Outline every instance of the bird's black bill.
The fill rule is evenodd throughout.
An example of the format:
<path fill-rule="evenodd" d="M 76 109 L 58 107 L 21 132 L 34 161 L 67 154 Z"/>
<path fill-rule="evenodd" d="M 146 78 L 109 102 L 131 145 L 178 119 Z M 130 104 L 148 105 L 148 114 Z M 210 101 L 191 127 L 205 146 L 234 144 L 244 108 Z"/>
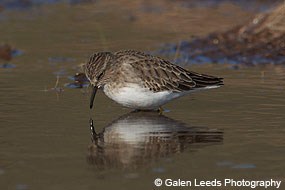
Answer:
<path fill-rule="evenodd" d="M 92 109 L 94 100 L 98 87 L 96 86 L 94 86 L 92 92 L 90 102 L 90 109 Z"/>

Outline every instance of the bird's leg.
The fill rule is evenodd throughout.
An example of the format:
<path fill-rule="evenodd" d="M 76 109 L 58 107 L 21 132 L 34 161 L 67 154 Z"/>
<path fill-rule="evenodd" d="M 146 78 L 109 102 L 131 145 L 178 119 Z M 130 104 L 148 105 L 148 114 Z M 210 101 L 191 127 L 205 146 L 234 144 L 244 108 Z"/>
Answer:
<path fill-rule="evenodd" d="M 164 109 L 160 106 L 158 110 L 159 115 L 162 115 L 164 111 Z"/>

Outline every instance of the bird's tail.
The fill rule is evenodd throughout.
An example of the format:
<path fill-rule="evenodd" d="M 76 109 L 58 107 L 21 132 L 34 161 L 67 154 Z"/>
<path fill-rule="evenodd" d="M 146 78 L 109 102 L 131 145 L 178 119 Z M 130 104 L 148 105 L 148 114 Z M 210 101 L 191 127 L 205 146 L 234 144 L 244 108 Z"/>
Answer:
<path fill-rule="evenodd" d="M 204 74 L 194 73 L 196 72 L 192 72 L 190 73 L 189 73 L 192 79 L 196 84 L 195 88 L 208 88 L 206 89 L 212 88 L 216 88 L 221 86 L 224 85 L 223 80 L 223 78 L 212 76 Z"/>

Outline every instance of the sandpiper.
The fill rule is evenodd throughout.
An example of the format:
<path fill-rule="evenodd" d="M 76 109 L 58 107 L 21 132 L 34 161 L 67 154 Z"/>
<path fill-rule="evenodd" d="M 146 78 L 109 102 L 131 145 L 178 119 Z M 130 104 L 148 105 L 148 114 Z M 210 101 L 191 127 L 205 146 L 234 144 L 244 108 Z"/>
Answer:
<path fill-rule="evenodd" d="M 193 92 L 199 90 L 216 88 L 224 84 L 222 78 L 221 78 L 189 71 L 162 58 L 133 50 L 124 50 L 113 53 L 111 52 L 99 52 L 92 55 L 87 63 L 84 67 L 86 75 L 93 87 L 90 103 L 90 109 L 92 109 L 95 96 L 98 88 L 103 90 L 108 97 L 121 105 L 138 110 L 157 110 L 161 108 L 161 106 L 172 100 Z"/>

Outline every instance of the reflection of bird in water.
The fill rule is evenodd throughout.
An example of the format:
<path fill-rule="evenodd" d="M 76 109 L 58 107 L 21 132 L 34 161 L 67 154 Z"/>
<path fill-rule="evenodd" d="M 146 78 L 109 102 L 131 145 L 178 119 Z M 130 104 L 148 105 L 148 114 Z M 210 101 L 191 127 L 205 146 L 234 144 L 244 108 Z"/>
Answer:
<path fill-rule="evenodd" d="M 219 143 L 223 141 L 223 132 L 219 130 L 215 130 L 204 127 L 190 127 L 185 124 L 156 113 L 150 112 L 132 112 L 114 121 L 109 125 L 105 127 L 101 133 L 96 133 L 91 119 L 91 128 L 93 143 L 89 148 L 88 161 L 90 163 L 101 169 L 112 168 L 120 168 L 129 169 L 147 165 L 160 158 L 165 158 L 177 153 L 181 153 L 192 144 L 201 143 L 204 145 L 211 145 Z"/>

